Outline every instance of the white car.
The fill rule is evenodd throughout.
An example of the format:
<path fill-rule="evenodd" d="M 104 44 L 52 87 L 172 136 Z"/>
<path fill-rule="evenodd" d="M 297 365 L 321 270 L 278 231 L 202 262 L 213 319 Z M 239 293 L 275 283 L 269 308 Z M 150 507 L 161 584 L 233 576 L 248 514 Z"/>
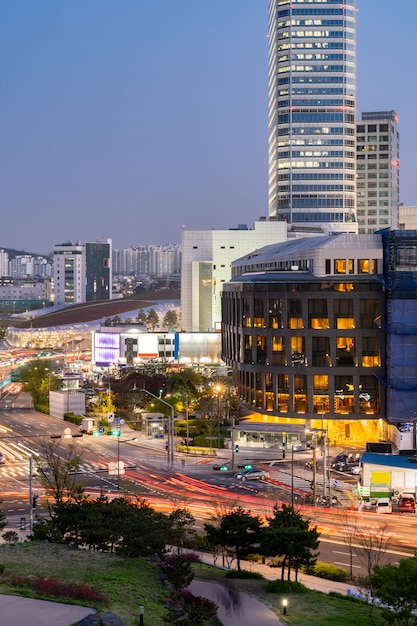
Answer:
<path fill-rule="evenodd" d="M 362 465 L 356 465 L 350 468 L 350 470 L 351 474 L 358 475 L 360 474 L 362 469 L 361 466 Z"/>

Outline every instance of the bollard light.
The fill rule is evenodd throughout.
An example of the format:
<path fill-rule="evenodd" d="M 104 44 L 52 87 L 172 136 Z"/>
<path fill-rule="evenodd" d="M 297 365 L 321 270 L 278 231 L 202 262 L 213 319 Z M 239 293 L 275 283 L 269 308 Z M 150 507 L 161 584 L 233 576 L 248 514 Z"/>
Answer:
<path fill-rule="evenodd" d="M 140 626 L 144 626 L 144 620 L 145 608 L 142 604 L 139 608 L 140 622 L 139 621 Z"/>
<path fill-rule="evenodd" d="M 283 609 L 283 615 L 286 615 L 287 613 L 287 609 L 288 601 L 287 599 L 283 599 L 282 601 Z"/>

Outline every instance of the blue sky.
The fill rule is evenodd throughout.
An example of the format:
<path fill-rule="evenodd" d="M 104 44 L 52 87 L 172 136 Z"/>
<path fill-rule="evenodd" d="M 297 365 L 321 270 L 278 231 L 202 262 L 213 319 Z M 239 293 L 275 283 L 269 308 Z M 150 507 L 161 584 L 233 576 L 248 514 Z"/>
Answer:
<path fill-rule="evenodd" d="M 57 243 L 70 240 L 93 241 L 111 236 L 116 248 L 139 244 L 179 242 L 182 225 L 190 229 L 228 228 L 242 222 L 250 225 L 267 211 L 267 0 L 3 0 L 0 4 L 0 166 L 2 173 L 0 204 L 3 220 L 0 246 L 46 253 Z M 401 202 L 416 204 L 414 152 L 417 141 L 415 61 L 415 25 L 417 21 L 417 2 L 410 0 L 393 0 L 358 0 L 358 110 L 397 110 L 401 136 Z"/>

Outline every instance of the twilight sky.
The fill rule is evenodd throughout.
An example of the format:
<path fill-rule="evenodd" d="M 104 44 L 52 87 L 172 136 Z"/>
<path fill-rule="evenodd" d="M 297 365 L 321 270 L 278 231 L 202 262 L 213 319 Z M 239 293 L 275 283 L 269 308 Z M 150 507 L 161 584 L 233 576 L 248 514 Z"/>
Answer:
<path fill-rule="evenodd" d="M 48 254 L 56 243 L 67 241 L 95 241 L 112 236 L 116 248 L 139 244 L 180 242 L 182 224 L 189 229 L 227 228 L 242 223 L 251 224 L 267 211 L 267 0 L 1 0 L 0 5 L 0 207 L 2 219 L 0 247 L 11 247 Z M 358 0 L 358 112 L 395 109 L 399 115 L 401 150 L 401 202 L 417 205 L 414 159 L 417 142 L 415 25 L 417 21 L 417 1 L 409 0 L 393 0 Z"/>

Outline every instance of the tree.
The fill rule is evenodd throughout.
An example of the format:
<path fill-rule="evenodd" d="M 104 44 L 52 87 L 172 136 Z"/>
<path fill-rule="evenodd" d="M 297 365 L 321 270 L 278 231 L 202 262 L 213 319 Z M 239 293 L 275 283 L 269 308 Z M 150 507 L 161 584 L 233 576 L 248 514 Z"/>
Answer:
<path fill-rule="evenodd" d="M 241 560 L 250 553 L 255 551 L 259 545 L 261 534 L 261 519 L 257 516 L 253 516 L 250 512 L 246 512 L 243 508 L 239 507 L 234 510 L 226 514 L 221 518 L 218 527 L 205 523 L 204 528 L 207 535 L 208 542 L 213 545 L 219 545 L 223 548 L 232 553 L 236 559 L 238 571 L 241 569 Z"/>
<path fill-rule="evenodd" d="M 319 533 L 316 527 L 310 527 L 311 520 L 305 519 L 290 506 L 284 505 L 281 508 L 275 505 L 273 517 L 267 518 L 268 526 L 262 529 L 261 547 L 261 551 L 264 556 L 283 556 L 281 574 L 281 579 L 284 579 L 285 568 L 287 567 L 287 576 L 289 581 L 291 568 L 295 567 L 296 581 L 298 578 L 298 572 L 301 565 L 313 564 L 316 559 L 316 555 L 312 552 L 318 549 L 319 543 Z"/>
<path fill-rule="evenodd" d="M 158 328 L 160 321 L 159 322 L 159 317 L 158 315 L 154 309 L 150 309 L 146 319 L 147 326 L 148 325 L 151 329 L 153 332 L 157 326 Z"/>
<path fill-rule="evenodd" d="M 370 583 L 370 590 L 372 594 L 372 587 L 371 576 L 374 568 L 379 565 L 387 550 L 390 538 L 391 537 L 387 526 L 371 526 L 363 527 L 357 532 L 356 537 L 357 541 L 356 550 L 357 555 L 360 562 L 367 572 L 367 582 Z"/>
<path fill-rule="evenodd" d="M 83 452 L 78 450 L 75 444 L 70 443 L 66 446 L 63 456 L 61 456 L 61 444 L 56 440 L 44 440 L 40 445 L 40 456 L 36 459 L 35 463 L 39 476 L 40 481 L 48 495 L 52 496 L 56 505 L 60 505 L 67 498 L 77 498 L 82 492 L 82 486 L 76 481 L 76 473 L 79 468 Z"/>
<path fill-rule="evenodd" d="M 350 577 L 353 578 L 353 558 L 356 547 L 358 528 L 357 518 L 356 514 L 348 511 L 340 512 L 340 520 L 339 531 L 343 539 L 343 541 L 349 553 L 349 569 Z"/>
<path fill-rule="evenodd" d="M 165 314 L 163 318 L 163 326 L 167 328 L 176 328 L 178 324 L 178 316 L 176 311 L 174 310 L 170 310 L 165 313 Z"/>
<path fill-rule="evenodd" d="M 4 512 L 0 509 L 0 531 L 4 529 L 6 525 L 6 516 Z M 2 502 L 4 501 L 0 500 L 0 504 L 2 504 Z"/>
<path fill-rule="evenodd" d="M 42 404 L 48 407 L 49 397 L 49 390 L 58 390 L 61 386 L 61 382 L 59 378 L 53 374 L 52 365 L 50 360 L 36 359 L 20 369 L 20 378 L 22 382 L 22 391 L 29 393 L 31 395 L 33 404 L 35 408 L 39 408 Z"/>
<path fill-rule="evenodd" d="M 398 565 L 387 564 L 384 568 L 376 565 L 373 573 L 370 578 L 371 585 L 376 597 L 389 607 L 385 609 L 385 616 L 388 623 L 406 626 L 413 620 L 414 625 L 416 623 L 413 613 L 417 608 L 417 556 L 401 559 Z"/>
<path fill-rule="evenodd" d="M 177 508 L 173 510 L 169 516 L 169 521 L 171 525 L 170 534 L 170 541 L 172 544 L 177 546 L 177 553 L 181 555 L 184 545 L 187 541 L 195 536 L 196 532 L 194 527 L 195 523 L 195 518 L 189 510 L 185 508 Z"/>
<path fill-rule="evenodd" d="M 147 320 L 147 316 L 144 310 L 142 308 L 137 315 L 136 319 L 137 323 L 144 324 L 145 324 Z"/>

